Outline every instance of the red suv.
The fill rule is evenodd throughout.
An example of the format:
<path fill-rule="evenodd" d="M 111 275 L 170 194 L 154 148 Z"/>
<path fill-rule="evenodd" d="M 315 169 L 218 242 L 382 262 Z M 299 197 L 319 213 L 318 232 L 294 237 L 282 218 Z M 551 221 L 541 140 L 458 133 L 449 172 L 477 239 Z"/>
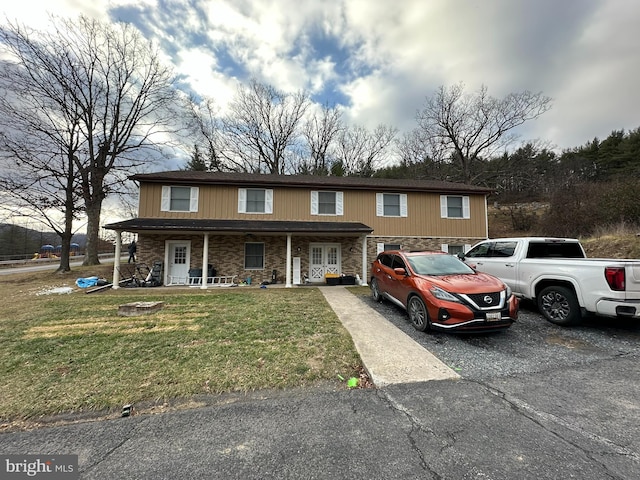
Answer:
<path fill-rule="evenodd" d="M 373 299 L 377 301 L 389 300 L 405 309 L 414 327 L 420 331 L 434 329 L 446 331 L 491 331 L 509 328 L 517 318 L 519 304 L 509 287 L 496 277 L 475 271 L 456 257 L 442 252 L 409 252 L 393 250 L 380 253 L 372 264 L 370 284 Z"/>

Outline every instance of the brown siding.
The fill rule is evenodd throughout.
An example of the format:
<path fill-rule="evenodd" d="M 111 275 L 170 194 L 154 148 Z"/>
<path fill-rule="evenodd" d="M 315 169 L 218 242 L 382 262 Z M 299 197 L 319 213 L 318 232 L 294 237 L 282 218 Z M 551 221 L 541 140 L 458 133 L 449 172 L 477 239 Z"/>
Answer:
<path fill-rule="evenodd" d="M 470 195 L 471 219 L 440 219 L 440 198 L 439 194 L 409 192 L 407 196 L 408 218 L 376 217 L 376 191 L 344 190 L 344 216 L 310 215 L 310 190 L 298 188 L 275 188 L 273 199 L 273 215 L 238 213 L 238 187 L 204 186 L 199 189 L 199 211 L 195 213 L 181 212 L 160 212 L 162 186 L 158 184 L 141 184 L 139 218 L 198 218 L 268 220 L 362 222 L 374 229 L 373 236 L 415 236 L 457 238 L 485 238 L 486 232 L 485 195 Z"/>

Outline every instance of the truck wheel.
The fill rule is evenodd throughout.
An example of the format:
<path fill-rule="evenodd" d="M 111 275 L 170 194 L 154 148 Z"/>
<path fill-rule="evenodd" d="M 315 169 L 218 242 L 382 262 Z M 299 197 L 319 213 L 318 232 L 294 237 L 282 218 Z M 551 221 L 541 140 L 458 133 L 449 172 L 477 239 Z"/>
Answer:
<path fill-rule="evenodd" d="M 538 296 L 538 307 L 541 313 L 551 322 L 561 326 L 569 326 L 579 324 L 582 319 L 580 308 L 576 297 L 572 290 L 561 286 L 551 286 L 543 289 Z"/>

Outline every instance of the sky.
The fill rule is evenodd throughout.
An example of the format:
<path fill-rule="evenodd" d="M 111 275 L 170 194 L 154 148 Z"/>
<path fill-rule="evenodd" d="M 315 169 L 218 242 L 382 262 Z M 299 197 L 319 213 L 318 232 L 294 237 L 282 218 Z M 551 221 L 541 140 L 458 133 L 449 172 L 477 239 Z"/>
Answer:
<path fill-rule="evenodd" d="M 91 0 L 22 0 L 0 7 L 3 18 L 39 29 L 47 27 L 50 14 L 72 18 L 82 14 L 106 21 L 131 23 L 160 47 L 178 76 L 181 90 L 212 98 L 223 110 L 239 86 L 253 78 L 287 92 L 307 90 L 317 104 L 342 105 L 347 123 L 372 128 L 382 123 L 406 132 L 416 127 L 416 113 L 437 88 L 462 83 L 470 94 L 485 85 L 494 98 L 524 91 L 541 92 L 554 100 L 552 110 L 518 128 L 521 141 L 542 140 L 558 151 L 586 144 L 595 138 L 604 139 L 614 130 L 640 128 L 640 0 Z"/>

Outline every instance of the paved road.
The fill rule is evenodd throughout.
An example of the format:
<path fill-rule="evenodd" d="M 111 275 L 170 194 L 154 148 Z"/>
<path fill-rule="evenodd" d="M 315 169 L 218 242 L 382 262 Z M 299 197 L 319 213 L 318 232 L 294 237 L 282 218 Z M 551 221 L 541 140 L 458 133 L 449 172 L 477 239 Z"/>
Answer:
<path fill-rule="evenodd" d="M 0 435 L 0 453 L 79 454 L 82 479 L 207 479 L 212 478 L 361 479 L 571 479 L 591 480 L 640 478 L 640 409 L 639 326 L 622 322 L 607 326 L 601 318 L 576 329 L 562 329 L 547 323 L 534 311 L 524 310 L 520 321 L 508 331 L 495 335 L 458 336 L 410 332 L 462 375 L 462 379 L 392 385 L 380 389 L 350 390 L 332 384 L 312 389 L 197 398 L 198 408 L 155 415 L 143 415 Z M 371 305 L 399 324 L 407 319 L 391 305 Z"/>
<path fill-rule="evenodd" d="M 59 266 L 59 261 L 38 261 L 36 264 L 30 263 L 19 264 L 19 266 L 6 266 L 8 264 L 0 265 L 0 275 L 9 275 L 17 273 L 24 273 L 36 271 L 50 271 L 54 272 Z M 102 255 L 101 253 L 100 260 L 103 264 L 113 264 L 113 255 Z M 76 260 L 75 259 L 70 261 L 70 265 L 72 268 L 81 266 L 83 261 L 82 259 Z M 123 257 L 125 261 L 127 257 Z"/>

